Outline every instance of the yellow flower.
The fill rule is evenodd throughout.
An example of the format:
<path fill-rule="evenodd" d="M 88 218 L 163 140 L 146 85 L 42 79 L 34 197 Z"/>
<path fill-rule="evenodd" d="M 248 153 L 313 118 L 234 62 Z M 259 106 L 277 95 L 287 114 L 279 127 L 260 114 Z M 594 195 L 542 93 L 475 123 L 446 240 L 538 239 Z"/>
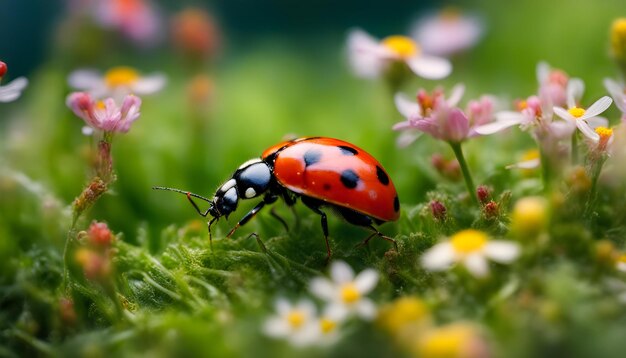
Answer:
<path fill-rule="evenodd" d="M 397 299 L 381 308 L 377 319 L 377 323 L 393 335 L 401 335 L 403 330 L 410 330 L 416 326 L 420 326 L 430 321 L 430 317 L 428 308 L 424 302 L 417 297 L 409 296 L 405 296 Z"/>
<path fill-rule="evenodd" d="M 481 336 L 477 328 L 470 324 L 466 323 L 454 323 L 452 324 L 432 329 L 422 336 L 415 345 L 414 352 L 419 358 L 437 358 L 476 357 L 488 357 L 489 355 L 487 344 Z"/>
<path fill-rule="evenodd" d="M 511 215 L 511 230 L 523 236 L 535 236 L 543 230 L 548 221 L 548 206 L 546 200 L 541 197 L 526 197 L 517 201 Z"/>
<path fill-rule="evenodd" d="M 611 32 L 611 46 L 612 54 L 616 61 L 622 65 L 626 64 L 626 18 L 619 18 L 614 21 L 612 25 Z"/>

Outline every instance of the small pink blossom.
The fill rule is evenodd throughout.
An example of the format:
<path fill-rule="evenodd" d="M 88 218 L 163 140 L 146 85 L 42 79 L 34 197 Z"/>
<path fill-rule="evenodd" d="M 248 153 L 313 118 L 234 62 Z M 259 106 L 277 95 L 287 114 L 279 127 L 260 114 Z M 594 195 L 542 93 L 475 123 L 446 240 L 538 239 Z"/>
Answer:
<path fill-rule="evenodd" d="M 567 99 L 567 87 L 569 80 L 569 76 L 562 70 L 551 68 L 550 65 L 545 62 L 540 62 L 537 66 L 537 79 L 539 83 L 539 97 L 549 105 L 552 106 L 565 106 Z"/>
<path fill-rule="evenodd" d="M 151 45 L 158 40 L 159 35 L 160 18 L 152 2 L 148 0 L 98 0 L 96 5 L 93 9 L 94 16 L 99 23 L 105 27 L 117 29 L 130 39 L 143 45 Z"/>
<path fill-rule="evenodd" d="M 421 19 L 413 26 L 412 35 L 422 46 L 425 52 L 431 54 L 439 56 L 448 56 L 473 47 L 480 39 L 483 33 L 484 27 L 482 22 L 478 17 L 465 15 L 458 11 L 453 9 L 444 9 L 438 13 L 430 15 Z"/>
<path fill-rule="evenodd" d="M 68 96 L 66 103 L 79 118 L 83 119 L 90 128 L 107 132 L 115 132 L 124 133 L 128 132 L 132 123 L 139 118 L 140 114 L 141 99 L 133 95 L 128 95 L 124 97 L 121 107 L 119 107 L 113 98 L 108 98 L 102 101 L 97 101 L 92 98 L 90 94 L 83 92 L 74 92 Z"/>

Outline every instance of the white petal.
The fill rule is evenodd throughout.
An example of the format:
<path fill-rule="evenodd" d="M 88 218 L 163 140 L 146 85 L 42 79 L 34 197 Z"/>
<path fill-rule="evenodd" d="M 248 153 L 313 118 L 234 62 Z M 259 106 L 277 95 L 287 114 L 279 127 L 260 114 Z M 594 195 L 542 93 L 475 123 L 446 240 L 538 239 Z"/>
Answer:
<path fill-rule="evenodd" d="M 492 240 L 487 243 L 484 249 L 485 255 L 492 260 L 501 263 L 509 263 L 515 260 L 519 256 L 520 252 L 520 248 L 519 244 L 510 241 L 496 240 Z"/>
<path fill-rule="evenodd" d="M 573 78 L 568 81 L 566 90 L 567 96 L 567 104 L 569 108 L 575 107 L 582 97 L 585 87 L 584 83 L 581 79 L 577 78 Z"/>
<path fill-rule="evenodd" d="M 416 140 L 423 132 L 420 131 L 415 129 L 416 130 L 407 129 L 400 133 L 396 141 L 398 147 L 403 148 L 408 146 Z"/>
<path fill-rule="evenodd" d="M 136 94 L 143 95 L 155 93 L 161 90 L 165 86 L 167 79 L 165 75 L 158 73 L 153 75 L 143 76 L 131 87 Z"/>
<path fill-rule="evenodd" d="M 326 300 L 333 300 L 336 295 L 336 289 L 332 282 L 325 278 L 318 277 L 311 280 L 309 289 L 312 294 L 319 298 Z"/>
<path fill-rule="evenodd" d="M 577 119 L 572 115 L 566 110 L 560 107 L 553 107 L 554 114 L 567 121 L 574 121 Z"/>
<path fill-rule="evenodd" d="M 612 99 L 608 96 L 604 96 L 598 100 L 594 103 L 586 110 L 584 115 L 579 119 L 585 119 L 597 116 L 609 108 L 612 103 Z"/>
<path fill-rule="evenodd" d="M 332 280 L 336 283 L 344 283 L 352 281 L 354 278 L 354 272 L 348 264 L 343 261 L 335 261 L 331 266 L 331 276 Z"/>
<path fill-rule="evenodd" d="M 299 329 L 291 335 L 290 343 L 297 347 L 301 347 L 315 343 L 320 337 L 321 332 L 319 328 L 318 322 L 313 321 L 299 328 Z"/>
<path fill-rule="evenodd" d="M 605 87 L 611 96 L 614 100 L 616 105 L 622 113 L 626 113 L 626 95 L 624 92 L 624 87 L 620 84 L 612 79 L 606 78 L 604 82 Z"/>
<path fill-rule="evenodd" d="M 537 80 L 539 84 L 543 84 L 548 78 L 551 71 L 551 69 L 548 63 L 546 62 L 542 61 L 537 64 L 536 70 Z"/>
<path fill-rule="evenodd" d="M 598 117 L 594 117 L 586 119 L 586 121 L 589 125 L 590 127 L 594 129 L 598 127 L 608 127 L 609 123 L 608 119 L 604 117 L 596 116 Z"/>
<path fill-rule="evenodd" d="M 91 127 L 87 126 L 83 126 L 81 129 L 82 134 L 86 136 L 90 136 L 93 135 L 94 131 L 95 130 Z"/>
<path fill-rule="evenodd" d="M 488 274 L 489 270 L 487 260 L 480 254 L 473 254 L 466 257 L 463 262 L 468 271 L 476 277 L 484 277 Z"/>
<path fill-rule="evenodd" d="M 21 93 L 20 91 L 15 91 L 11 92 L 0 92 L 0 102 L 7 103 L 7 102 L 11 102 L 15 100 L 20 97 Z"/>
<path fill-rule="evenodd" d="M 411 116 L 419 116 L 421 112 L 420 106 L 415 100 L 411 100 L 409 97 L 402 93 L 397 93 L 394 97 L 395 104 L 398 110 L 404 117 L 408 118 Z"/>
<path fill-rule="evenodd" d="M 99 87 L 102 87 L 104 83 L 101 75 L 98 71 L 87 69 L 73 71 L 68 78 L 68 82 L 69 86 L 75 89 L 82 90 L 92 90 Z"/>
<path fill-rule="evenodd" d="M 375 305 L 371 300 L 366 298 L 362 298 L 357 304 L 355 308 L 356 311 L 358 315 L 362 318 L 366 320 L 370 320 L 374 318 L 375 318 L 377 310 L 376 306 Z"/>
<path fill-rule="evenodd" d="M 571 137 L 576 128 L 576 127 L 573 121 L 553 121 L 555 122 L 549 123 L 548 127 L 555 139 L 562 139 L 566 138 Z"/>
<path fill-rule="evenodd" d="M 344 321 L 348 316 L 350 312 L 348 308 L 345 305 L 334 302 L 329 304 L 324 310 L 324 316 L 328 317 L 333 320 L 339 322 Z"/>
<path fill-rule="evenodd" d="M 583 134 L 588 138 L 595 142 L 599 141 L 599 135 L 583 120 L 576 120 L 576 125 Z"/>
<path fill-rule="evenodd" d="M 379 275 L 377 271 L 373 269 L 366 269 L 358 274 L 354 280 L 357 290 L 362 294 L 366 294 L 370 292 L 376 285 L 379 279 Z"/>
<path fill-rule="evenodd" d="M 519 114 L 518 118 L 514 118 L 500 119 L 490 123 L 480 126 L 474 128 L 474 131 L 482 135 L 487 135 L 499 132 L 510 127 L 521 124 L 524 119 L 523 115 Z"/>
<path fill-rule="evenodd" d="M 455 256 L 455 252 L 452 246 L 448 241 L 443 243 L 437 244 L 428 250 L 423 254 L 421 258 L 421 262 L 423 267 L 429 270 L 436 271 L 444 270 L 448 268 L 454 261 Z"/>
<path fill-rule="evenodd" d="M 313 302 L 307 299 L 302 299 L 294 306 L 294 310 L 303 312 L 305 315 L 307 319 L 309 319 L 315 316 L 316 312 L 316 307 L 313 303 Z"/>
<path fill-rule="evenodd" d="M 288 335 L 290 331 L 289 324 L 285 320 L 278 317 L 273 317 L 266 320 L 263 326 L 263 332 L 267 335 L 273 337 L 284 337 Z"/>
<path fill-rule="evenodd" d="M 506 166 L 506 169 L 516 169 L 514 168 L 521 169 L 534 169 L 539 167 L 540 165 L 540 158 L 537 158 L 525 161 L 524 161 L 514 164 Z"/>
<path fill-rule="evenodd" d="M 451 89 L 449 98 L 446 101 L 449 106 L 452 107 L 456 106 L 460 101 L 464 94 L 465 90 L 465 85 L 461 83 L 460 83 L 458 84 L 457 84 Z"/>
<path fill-rule="evenodd" d="M 413 72 L 422 77 L 428 79 L 441 79 L 446 77 L 452 72 L 452 64 L 446 59 L 437 57 L 425 56 L 417 56 L 406 60 L 407 64 Z"/>
<path fill-rule="evenodd" d="M 379 55 L 380 47 L 377 40 L 365 32 L 359 29 L 356 29 L 349 32 L 348 37 L 348 55 L 352 70 L 357 76 L 365 78 L 375 78 L 380 75 L 387 63 L 387 60 Z"/>
<path fill-rule="evenodd" d="M 16 100 L 21 94 L 24 89 L 28 84 L 28 80 L 24 77 L 19 77 L 10 82 L 4 86 L 0 86 L 0 102 L 10 102 Z"/>
<path fill-rule="evenodd" d="M 281 315 L 285 315 L 289 313 L 292 309 L 292 304 L 287 300 L 283 298 L 279 298 L 276 300 L 275 307 L 276 311 Z"/>

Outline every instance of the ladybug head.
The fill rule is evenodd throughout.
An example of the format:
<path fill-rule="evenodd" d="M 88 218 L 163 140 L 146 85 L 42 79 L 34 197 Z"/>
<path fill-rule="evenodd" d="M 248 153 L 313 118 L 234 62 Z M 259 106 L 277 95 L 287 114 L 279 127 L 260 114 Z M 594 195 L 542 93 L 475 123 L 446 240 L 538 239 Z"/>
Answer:
<path fill-rule="evenodd" d="M 234 173 L 231 178 L 218 188 L 214 196 L 209 212 L 214 217 L 227 216 L 231 213 L 236 210 L 239 199 L 249 199 L 257 197 L 263 194 L 269 189 L 272 178 L 271 170 L 268 164 L 259 159 L 253 159 L 242 164 Z"/>

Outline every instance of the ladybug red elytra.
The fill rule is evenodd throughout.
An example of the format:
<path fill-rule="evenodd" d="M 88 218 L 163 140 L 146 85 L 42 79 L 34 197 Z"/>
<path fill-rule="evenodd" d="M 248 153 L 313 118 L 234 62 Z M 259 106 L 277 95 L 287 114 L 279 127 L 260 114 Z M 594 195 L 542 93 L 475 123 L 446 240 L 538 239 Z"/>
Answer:
<path fill-rule="evenodd" d="M 288 206 L 293 206 L 298 198 L 308 207 L 321 216 L 321 224 L 326 242 L 328 258 L 331 254 L 328 238 L 327 216 L 323 208 L 331 208 L 349 223 L 368 228 L 373 232 L 363 243 L 377 235 L 395 244 L 395 241 L 379 232 L 374 225 L 397 220 L 399 216 L 400 206 L 398 196 L 393 183 L 387 173 L 375 158 L 363 150 L 350 143 L 337 139 L 322 137 L 304 137 L 277 144 L 265 150 L 260 158 L 250 160 L 241 165 L 227 181 L 219 187 L 212 199 L 177 189 L 161 187 L 153 188 L 184 193 L 197 212 L 205 218 L 208 214 L 213 218 L 208 222 L 209 236 L 211 225 L 223 216 L 228 217 L 237 207 L 239 199 L 250 199 L 262 196 L 262 201 L 246 214 L 228 233 L 227 238 L 257 214 L 265 205 L 274 203 L 281 197 Z M 202 211 L 192 198 L 196 198 L 209 202 L 209 209 Z M 281 222 L 286 226 L 285 222 L 278 217 Z"/>

